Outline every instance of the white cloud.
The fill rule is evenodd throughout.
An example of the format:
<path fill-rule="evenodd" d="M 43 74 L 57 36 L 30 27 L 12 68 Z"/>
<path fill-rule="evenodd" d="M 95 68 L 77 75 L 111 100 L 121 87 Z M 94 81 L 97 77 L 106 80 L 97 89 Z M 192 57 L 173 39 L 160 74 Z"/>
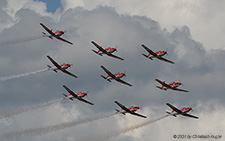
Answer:
<path fill-rule="evenodd" d="M 79 2 L 86 4 L 88 8 L 72 8 L 78 6 L 70 3 L 71 7 L 67 4 L 64 5 L 64 10 L 56 21 L 54 16 L 45 16 L 45 5 L 41 4 L 36 7 L 31 3 L 24 1 L 22 6 L 14 6 L 13 2 L 9 5 L 18 21 L 12 20 L 12 15 L 3 17 L 11 22 L 4 26 L 11 28 L 4 28 L 0 34 L 1 40 L 24 38 L 42 34 L 43 28 L 38 24 L 42 22 L 50 28 L 66 30 L 68 32 L 62 36 L 75 44 L 72 46 L 55 39 L 51 40 L 47 38 L 0 47 L 0 54 L 1 76 L 6 76 L 34 71 L 45 68 L 47 64 L 52 64 L 47 58 L 47 54 L 60 63 L 73 63 L 73 67 L 68 70 L 76 74 L 79 78 L 75 79 L 62 73 L 48 72 L 41 74 L 8 81 L 0 84 L 1 95 L 0 93 L 0 111 L 8 110 L 15 107 L 19 107 L 41 103 L 62 97 L 62 93 L 66 93 L 62 86 L 64 84 L 76 92 L 89 90 L 87 99 L 94 103 L 94 107 L 81 102 L 65 100 L 61 104 L 47 107 L 49 108 L 32 111 L 13 117 L 12 121 L 0 123 L 5 127 L 0 130 L 4 132 L 8 132 L 59 123 L 62 121 L 69 121 L 75 119 L 81 119 L 94 115 L 110 112 L 117 108 L 113 101 L 117 100 L 127 106 L 135 104 L 144 108 L 138 112 L 145 114 L 151 118 L 155 118 L 164 114 L 165 103 L 168 102 L 177 106 L 193 106 L 194 110 L 192 113 L 201 117 L 197 121 L 181 117 L 175 118 L 171 117 L 135 131 L 112 140 L 149 140 L 147 139 L 158 140 L 173 139 L 171 136 L 183 128 L 184 122 L 187 129 L 183 131 L 189 134 L 188 129 L 195 129 L 196 121 L 199 128 L 208 125 L 206 129 L 198 131 L 194 130 L 197 133 L 204 133 L 209 129 L 219 134 L 224 130 L 224 122 L 219 115 L 219 113 L 224 113 L 224 86 L 225 80 L 221 77 L 224 73 L 225 65 L 223 60 L 225 52 L 222 50 L 210 51 L 206 51 L 204 44 L 198 42 L 191 36 L 192 30 L 188 25 L 176 28 L 172 32 L 160 28 L 161 22 L 155 21 L 145 16 L 130 16 L 129 11 L 127 15 L 121 15 L 117 13 L 118 8 L 100 7 L 95 8 L 99 1 L 93 2 L 93 7 L 85 1 Z M 97 136 L 110 127 L 114 130 L 118 129 L 142 120 L 130 115 L 123 117 L 123 114 L 106 119 L 97 121 L 66 130 L 39 137 L 30 137 L 20 138 L 20 140 L 53 140 L 60 139 L 69 140 L 86 137 L 88 132 L 88 137 Z M 188 93 L 175 92 L 168 90 L 167 92 L 161 91 L 155 87 L 158 83 L 154 81 L 155 77 L 169 81 L 181 80 L 185 85 L 181 87 L 191 91 Z M 159 60 L 151 60 L 144 58 L 140 53 L 147 53 L 140 45 L 145 44 L 150 48 L 155 51 L 168 49 L 169 54 L 165 57 L 176 62 L 174 65 L 168 64 Z M 101 57 L 93 53 L 90 49 L 96 49 L 91 43 L 92 39 L 104 47 L 113 46 L 118 46 L 118 50 L 117 55 L 126 59 L 122 61 L 106 56 Z M 101 78 L 100 75 L 106 75 L 104 71 L 99 67 L 103 65 L 114 73 L 127 71 L 127 77 L 122 79 L 134 85 L 129 87 L 114 81 L 110 83 Z M 208 122 L 211 118 L 214 121 L 222 121 L 221 125 L 218 123 Z M 141 3 L 143 8 L 149 5 Z M 133 8 L 136 13 L 141 10 Z M 214 109 L 207 108 L 215 105 Z M 165 134 L 165 137 L 160 135 L 161 132 Z M 61 1 L 69 3 L 73 1 Z M 137 2 L 131 1 L 132 5 Z M 122 10 L 122 4 L 119 8 Z M 170 126 L 174 127 L 173 131 Z M 124 6 L 124 10 L 128 9 Z M 40 6 L 40 9 L 35 9 Z M 92 128 L 96 130 L 89 130 Z"/>
<path fill-rule="evenodd" d="M 116 0 L 111 1 L 97 0 L 93 0 L 91 3 L 87 0 L 62 0 L 63 6 L 65 10 L 79 6 L 89 10 L 91 10 L 95 8 L 99 5 L 105 6 L 109 6 L 115 8 L 118 13 L 128 15 L 133 15 L 146 16 L 155 20 L 159 21 L 161 26 L 166 28 L 171 31 L 175 29 L 173 28 L 180 27 L 186 25 L 190 27 L 193 38 L 203 43 L 206 49 L 224 49 L 225 42 L 223 38 L 224 32 L 224 17 L 225 1 L 197 0 L 174 0 L 170 1 L 164 0 L 157 1 L 151 0 L 143 0 L 139 1 L 133 0 L 122 0 L 124 1 Z"/>

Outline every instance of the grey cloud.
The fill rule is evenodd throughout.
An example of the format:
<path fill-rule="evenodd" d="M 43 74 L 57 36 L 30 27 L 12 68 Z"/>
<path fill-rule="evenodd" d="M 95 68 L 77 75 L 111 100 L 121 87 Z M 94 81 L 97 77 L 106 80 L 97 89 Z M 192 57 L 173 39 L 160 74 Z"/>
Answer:
<path fill-rule="evenodd" d="M 46 68 L 46 65 L 51 63 L 46 57 L 47 54 L 54 58 L 57 62 L 62 63 L 66 62 L 73 63 L 73 67 L 68 70 L 79 76 L 75 79 L 62 73 L 48 72 L 0 83 L 0 103 L 1 101 L 0 112 L 11 108 L 36 104 L 48 101 L 62 97 L 62 93 L 66 93 L 62 86 L 64 84 L 76 92 L 89 90 L 87 99 L 96 104 L 93 107 L 77 101 L 64 101 L 57 108 L 67 109 L 54 114 L 39 110 L 32 112 L 37 114 L 42 113 L 37 118 L 30 112 L 22 114 L 13 118 L 13 122 L 10 127 L 3 129 L 7 131 L 14 131 L 13 129 L 25 129 L 47 124 L 53 120 L 61 122 L 58 118 L 68 118 L 67 112 L 72 113 L 74 118 L 81 118 L 98 113 L 112 112 L 117 107 L 113 101 L 117 100 L 128 106 L 135 104 L 139 104 L 139 106 L 150 108 L 154 105 L 164 107 L 166 102 L 169 102 L 184 106 L 197 105 L 198 102 L 208 102 L 216 99 L 223 108 L 224 94 L 223 84 L 225 83 L 221 76 L 223 76 L 224 64 L 223 60 L 224 50 L 216 50 L 212 52 L 205 51 L 204 46 L 192 38 L 188 27 L 184 26 L 173 31 L 169 32 L 161 28 L 158 22 L 148 18 L 137 16 L 119 15 L 113 8 L 107 7 L 99 7 L 90 11 L 79 8 L 70 9 L 63 13 L 58 21 L 46 16 L 44 17 L 28 9 L 22 9 L 16 14 L 21 20 L 11 28 L 3 30 L 0 35 L 4 40 L 9 39 L 16 39 L 21 33 L 21 37 L 27 37 L 41 34 L 43 30 L 38 23 L 42 22 L 48 26 L 49 28 L 67 30 L 67 32 L 63 37 L 73 42 L 73 47 L 57 40 L 43 39 L 1 47 L 1 58 L 7 62 L 0 61 L 2 67 L 1 76 L 6 76 L 34 71 Z M 93 136 L 111 126 L 116 130 L 119 126 L 119 118 L 111 118 L 109 119 L 88 124 L 78 128 L 74 128 L 59 132 L 56 136 L 44 136 L 37 138 L 25 138 L 28 140 L 48 139 L 53 140 L 58 138 L 72 140 L 76 135 L 82 137 L 86 135 L 86 130 L 97 127 L 93 134 Z M 92 39 L 104 47 L 113 46 L 118 46 L 118 50 L 117 55 L 125 58 L 124 62 L 107 56 L 102 57 L 93 53 L 90 49 L 96 49 L 91 43 Z M 155 82 L 155 78 L 166 80 L 167 82 L 181 80 L 185 85 L 181 87 L 191 91 L 188 93 L 174 92 L 169 90 L 165 92 L 154 87 L 159 84 Z M 168 50 L 168 59 L 175 61 L 174 65 L 168 64 L 157 59 L 151 60 L 147 59 L 140 54 L 147 53 L 141 46 L 143 43 L 154 51 L 163 50 Z M 106 75 L 104 71 L 99 67 L 103 65 L 114 73 L 126 71 L 127 77 L 122 79 L 134 85 L 129 87 L 114 81 L 110 83 L 100 77 L 101 74 Z M 121 140 L 130 140 L 129 136 L 127 137 L 121 137 Z M 19 128 L 21 124 L 29 123 L 29 125 Z M 158 112 L 164 114 L 164 111 L 160 109 Z M 28 119 L 38 122 L 27 122 Z M 156 125 L 161 125 L 160 120 Z M 147 129 L 152 130 L 155 126 Z M 26 120 L 22 118 L 26 116 Z M 151 138 L 147 136 L 143 138 Z M 75 111 L 73 107 L 77 108 Z"/>

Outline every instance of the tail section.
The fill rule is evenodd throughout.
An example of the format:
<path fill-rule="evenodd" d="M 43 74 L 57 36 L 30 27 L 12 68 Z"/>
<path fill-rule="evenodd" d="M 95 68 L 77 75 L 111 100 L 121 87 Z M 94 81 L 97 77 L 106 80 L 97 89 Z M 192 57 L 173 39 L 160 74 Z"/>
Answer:
<path fill-rule="evenodd" d="M 165 88 L 157 86 L 156 87 L 158 88 L 162 90 L 168 91 L 167 90 L 165 86 Z"/>
<path fill-rule="evenodd" d="M 105 79 L 110 82 L 112 81 L 110 79 L 106 79 L 108 78 L 102 75 L 100 76 Z"/>
<path fill-rule="evenodd" d="M 47 65 L 49 70 L 52 68 L 50 65 Z"/>
<path fill-rule="evenodd" d="M 49 65 L 46 66 L 48 66 L 48 70 L 52 70 L 51 69 L 56 72 L 56 73 L 58 72 L 54 69 L 52 69 L 53 68 Z"/>
<path fill-rule="evenodd" d="M 171 116 L 178 117 L 174 114 L 171 114 L 171 113 L 167 111 L 165 112 Z"/>
<path fill-rule="evenodd" d="M 69 97 L 65 94 L 63 94 L 64 96 L 63 100 L 64 99 L 67 97 Z"/>
<path fill-rule="evenodd" d="M 98 54 L 98 52 L 94 50 L 91 50 L 95 53 Z"/>
<path fill-rule="evenodd" d="M 48 35 L 44 32 L 42 32 L 44 38 L 45 37 L 50 37 L 48 38 L 53 39 L 52 36 Z"/>
<path fill-rule="evenodd" d="M 102 75 L 101 76 L 102 78 L 106 79 L 108 78 Z"/>
<path fill-rule="evenodd" d="M 117 109 L 115 109 L 117 115 L 117 113 L 119 113 L 121 112 Z"/>
<path fill-rule="evenodd" d="M 144 56 L 147 58 L 149 57 L 145 54 L 141 54 Z"/>

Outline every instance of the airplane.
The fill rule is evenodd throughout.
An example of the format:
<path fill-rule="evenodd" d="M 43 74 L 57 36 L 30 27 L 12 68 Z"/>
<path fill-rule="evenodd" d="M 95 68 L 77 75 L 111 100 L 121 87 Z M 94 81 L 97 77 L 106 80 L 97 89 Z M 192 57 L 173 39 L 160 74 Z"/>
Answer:
<path fill-rule="evenodd" d="M 198 119 L 200 117 L 198 117 L 188 114 L 187 113 L 192 110 L 192 107 L 185 107 L 181 109 L 180 110 L 175 107 L 172 105 L 168 103 L 166 103 L 172 110 L 173 108 L 172 112 L 168 112 L 168 111 L 165 112 L 172 116 L 176 117 L 178 115 L 182 115 L 188 117 L 194 118 Z"/>
<path fill-rule="evenodd" d="M 125 60 L 122 58 L 112 54 L 113 52 L 117 51 L 117 48 L 111 48 L 111 47 L 104 49 L 99 45 L 95 42 L 93 41 L 90 42 L 95 45 L 99 50 L 98 51 L 92 50 L 93 52 L 101 56 L 104 54 L 105 54 L 112 57 L 122 60 Z"/>
<path fill-rule="evenodd" d="M 57 70 L 59 70 L 63 72 L 76 78 L 79 77 L 67 71 L 66 69 L 72 66 L 72 64 L 64 64 L 60 65 L 56 62 L 49 56 L 47 56 L 49 60 L 53 63 L 55 67 L 53 68 L 49 65 L 46 66 L 50 67 L 48 68 L 56 72 L 57 74 Z"/>
<path fill-rule="evenodd" d="M 121 73 L 113 74 L 103 66 L 100 67 L 109 75 L 107 77 L 102 75 L 100 76 L 110 82 L 112 81 L 110 80 L 114 80 L 113 79 L 119 82 L 129 86 L 133 86 L 132 85 L 120 79 L 125 76 L 127 75 L 125 73 Z"/>
<path fill-rule="evenodd" d="M 147 117 L 140 114 L 134 112 L 136 111 L 141 108 L 138 106 L 131 106 L 130 108 L 126 108 L 125 106 L 121 104 L 117 101 L 114 101 L 116 104 L 122 108 L 121 110 L 115 109 L 117 112 L 118 113 L 120 113 L 126 115 L 126 113 L 130 113 L 130 114 L 145 118 L 147 118 Z"/>
<path fill-rule="evenodd" d="M 82 93 L 83 92 L 79 93 L 75 94 L 77 93 L 75 93 L 67 87 L 64 85 L 63 86 L 70 94 L 69 95 L 63 94 L 65 96 L 64 99 L 67 98 L 73 101 L 74 97 L 75 98 L 83 102 L 87 103 L 91 105 L 95 105 L 94 104 L 82 98 L 86 96 L 87 96 L 87 92 L 85 93 L 86 92 Z"/>
<path fill-rule="evenodd" d="M 183 84 L 180 82 L 173 82 L 169 84 L 166 84 L 165 81 L 163 83 L 161 80 L 157 79 L 154 79 L 161 84 L 163 85 L 161 87 L 157 86 L 156 87 L 162 90 L 166 90 L 165 91 L 168 89 L 171 89 L 176 91 L 189 92 L 188 90 L 178 89 L 177 87 Z"/>
<path fill-rule="evenodd" d="M 59 40 L 63 41 L 72 45 L 73 43 L 70 42 L 60 37 L 62 35 L 66 32 L 64 31 L 59 31 L 53 32 L 52 29 L 50 31 L 49 28 L 47 28 L 44 24 L 40 23 L 40 25 L 51 35 L 48 35 L 44 32 L 42 32 L 44 37 L 50 37 L 48 38 L 53 39 L 53 37 Z"/>
<path fill-rule="evenodd" d="M 162 51 L 154 52 L 146 46 L 143 44 L 142 45 L 142 46 L 145 50 L 149 52 L 149 54 L 148 55 L 144 54 L 141 54 L 147 58 L 151 59 L 152 60 L 154 59 L 152 58 L 157 58 L 158 59 L 169 63 L 173 64 L 175 63 L 162 57 L 163 56 L 168 53 L 166 52 L 168 51 Z"/>

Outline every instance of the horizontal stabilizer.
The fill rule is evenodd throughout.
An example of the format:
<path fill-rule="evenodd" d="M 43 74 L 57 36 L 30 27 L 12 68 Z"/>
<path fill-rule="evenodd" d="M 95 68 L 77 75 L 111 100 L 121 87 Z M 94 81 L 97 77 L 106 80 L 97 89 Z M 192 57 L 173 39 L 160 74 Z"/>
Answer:
<path fill-rule="evenodd" d="M 148 58 L 148 55 L 144 54 L 141 55 L 146 56 L 144 57 Z"/>
<path fill-rule="evenodd" d="M 158 88 L 162 90 L 166 90 L 162 88 L 163 87 L 155 86 Z"/>
<path fill-rule="evenodd" d="M 94 50 L 91 50 L 95 53 L 98 54 L 98 52 Z"/>
<path fill-rule="evenodd" d="M 116 113 L 117 113 L 121 112 L 117 109 L 115 109 Z"/>
<path fill-rule="evenodd" d="M 102 75 L 101 76 L 102 78 L 106 79 L 108 78 Z"/>
<path fill-rule="evenodd" d="M 172 116 L 177 117 L 175 114 L 171 114 L 170 112 L 166 111 L 166 113 Z"/>
<path fill-rule="evenodd" d="M 48 66 L 47 64 L 48 68 L 52 68 L 49 64 Z"/>
<path fill-rule="evenodd" d="M 66 97 L 68 96 L 66 94 L 62 94 Z"/>

